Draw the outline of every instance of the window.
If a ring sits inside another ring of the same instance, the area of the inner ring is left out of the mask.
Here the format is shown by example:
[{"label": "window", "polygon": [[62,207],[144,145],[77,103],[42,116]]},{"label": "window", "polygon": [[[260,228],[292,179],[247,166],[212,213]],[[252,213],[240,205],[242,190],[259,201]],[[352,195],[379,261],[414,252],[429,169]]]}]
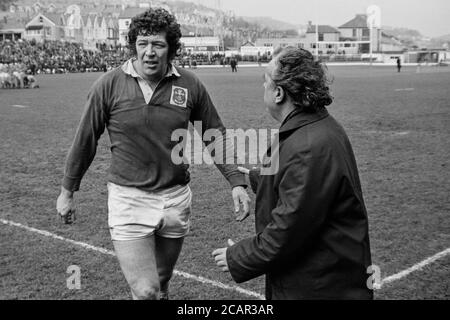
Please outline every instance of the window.
[{"label": "window", "polygon": [[319,33],[319,36],[318,40],[320,41],[324,41],[324,34],[323,33]]},{"label": "window", "polygon": [[370,37],[370,29],[366,28],[368,29],[363,29],[362,34],[363,37]]},{"label": "window", "polygon": [[315,44],[311,44],[311,48],[314,49],[316,48],[316,45]]},{"label": "window", "polygon": [[357,29],[353,29],[353,34],[352,32],[353,36],[353,37],[357,37]]}]

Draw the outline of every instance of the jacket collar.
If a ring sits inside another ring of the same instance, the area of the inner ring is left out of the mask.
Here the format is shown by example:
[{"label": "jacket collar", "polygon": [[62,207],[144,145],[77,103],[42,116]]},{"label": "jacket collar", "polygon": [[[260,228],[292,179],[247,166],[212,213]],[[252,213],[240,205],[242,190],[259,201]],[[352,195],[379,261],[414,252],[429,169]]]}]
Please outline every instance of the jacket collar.
[{"label": "jacket collar", "polygon": [[286,118],[283,122],[279,130],[280,135],[307,125],[312,123],[323,119],[329,116],[329,114],[326,108],[322,108],[321,110],[315,113],[308,113],[299,109],[292,111]]}]

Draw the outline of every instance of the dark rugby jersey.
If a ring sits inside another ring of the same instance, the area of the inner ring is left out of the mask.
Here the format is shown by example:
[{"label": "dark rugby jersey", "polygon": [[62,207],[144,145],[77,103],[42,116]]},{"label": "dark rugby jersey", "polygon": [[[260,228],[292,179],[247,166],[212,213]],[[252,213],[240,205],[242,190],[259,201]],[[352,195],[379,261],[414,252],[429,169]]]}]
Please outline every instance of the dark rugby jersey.
[{"label": "dark rugby jersey", "polygon": [[[188,129],[189,122],[202,121],[202,134],[209,129],[217,129],[224,133],[225,129],[206,89],[194,74],[184,69],[176,69],[180,75],[173,73],[162,79],[154,91],[150,101],[146,103],[143,93],[136,78],[124,72],[121,67],[102,75],[94,84],[90,90],[83,114],[66,161],[65,173],[62,184],[64,188],[70,191],[78,191],[83,176],[89,167],[95,155],[98,141],[106,127],[110,136],[112,158],[107,181],[124,186],[135,187],[148,191],[154,191],[172,187],[176,185],[186,185],[190,180],[187,164],[174,164],[171,157],[172,150],[180,142],[171,140],[172,134],[176,129]],[[245,176],[238,171],[236,165],[215,164],[232,186],[246,186]]]}]

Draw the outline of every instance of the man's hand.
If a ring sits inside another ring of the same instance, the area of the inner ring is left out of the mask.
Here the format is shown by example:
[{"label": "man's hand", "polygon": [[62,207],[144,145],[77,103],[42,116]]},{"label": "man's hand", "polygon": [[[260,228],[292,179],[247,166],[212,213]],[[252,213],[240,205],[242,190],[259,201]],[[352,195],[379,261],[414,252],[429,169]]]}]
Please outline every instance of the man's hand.
[{"label": "man's hand", "polygon": [[[227,248],[220,248],[215,250],[214,250],[212,254],[218,267],[224,272],[229,272],[229,270],[226,257]],[[228,247],[234,245],[234,241],[230,239],[228,239]]]},{"label": "man's hand", "polygon": [[[244,187],[240,186],[239,186],[232,188],[232,195],[234,203],[235,214],[237,215],[236,220],[237,221],[241,222],[242,221],[249,216],[250,210],[250,199]],[[242,212],[239,216],[240,208],[241,203],[243,207]]]},{"label": "man's hand", "polygon": [[[75,219],[75,211],[76,211],[73,199],[73,192],[71,192],[62,187],[60,195],[58,197],[56,207],[57,212],[65,222],[67,224],[71,224]],[[72,218],[73,215],[73,220]]]}]

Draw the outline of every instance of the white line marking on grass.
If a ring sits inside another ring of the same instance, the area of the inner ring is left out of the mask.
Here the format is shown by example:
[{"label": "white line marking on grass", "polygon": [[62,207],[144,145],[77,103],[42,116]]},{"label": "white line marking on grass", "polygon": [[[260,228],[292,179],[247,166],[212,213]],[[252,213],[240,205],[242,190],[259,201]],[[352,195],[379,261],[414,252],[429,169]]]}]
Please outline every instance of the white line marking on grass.
[{"label": "white line marking on grass", "polygon": [[450,254],[450,248],[447,248],[447,249],[441,252],[418,263],[411,267],[396,274],[387,277],[382,280],[381,284],[382,286],[386,284],[388,284],[401,279],[416,271],[418,271],[422,269],[426,266]]},{"label": "white line marking on grass", "polygon": [[[0,219],[0,222],[6,225],[17,227],[32,232],[48,237],[59,240],[90,250],[113,256],[116,254],[113,251],[91,245],[86,243],[65,238],[52,233],[47,231],[37,229],[8,220]],[[242,288],[237,286],[230,286],[217,281],[211,280],[200,276],[196,276],[182,271],[174,270],[174,274],[182,277],[197,281],[204,284],[208,284],[219,288],[231,291],[235,291],[245,295],[255,297],[259,299],[264,300],[263,296],[255,292],[248,290]]]},{"label": "white line marking on grass", "polygon": [[408,135],[412,132],[408,131],[391,131],[373,130],[367,130],[362,132],[364,132],[367,134],[378,134],[388,136],[388,135],[395,136],[403,136]]},{"label": "white line marking on grass", "polygon": [[393,134],[398,135],[407,135],[411,133],[408,131],[402,131],[400,132],[396,132]]},{"label": "white line marking on grass", "polygon": [[395,89],[396,92],[405,91],[413,91],[416,89],[412,88],[404,88],[402,89]]},{"label": "white line marking on grass", "polygon": [[11,107],[20,108],[31,108],[29,106],[19,105],[11,105]]}]

